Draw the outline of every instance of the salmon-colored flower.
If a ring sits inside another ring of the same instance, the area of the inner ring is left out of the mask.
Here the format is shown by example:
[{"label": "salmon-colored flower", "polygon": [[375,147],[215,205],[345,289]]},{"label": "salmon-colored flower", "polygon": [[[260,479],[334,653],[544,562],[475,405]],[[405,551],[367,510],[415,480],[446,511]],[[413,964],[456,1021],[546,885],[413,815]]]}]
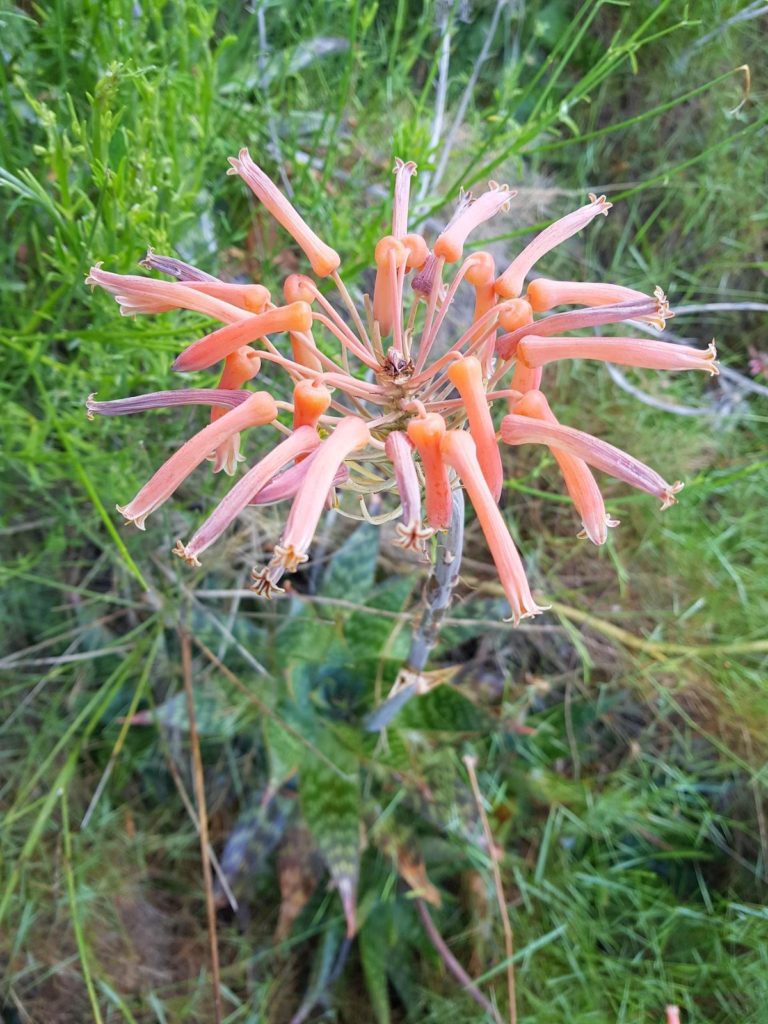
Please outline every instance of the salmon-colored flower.
[{"label": "salmon-colored flower", "polygon": [[451,430],[445,433],[441,442],[441,453],[446,464],[456,471],[472,503],[485,537],[510,606],[515,625],[523,618],[538,614],[544,610],[533,599],[520,557],[500,512],[497,503],[480,469],[474,442],[468,432]]},{"label": "salmon-colored flower", "polygon": [[[596,545],[603,545],[607,539],[607,528],[618,526],[620,522],[607,515],[603,498],[594,477],[585,461],[556,447],[552,447],[551,451],[560,469],[570,497],[582,521],[583,533],[578,536],[586,536]],[[552,424],[559,425],[543,393],[532,389],[513,405],[513,412],[517,415],[526,416]]]},{"label": "salmon-colored flower", "polygon": [[226,173],[239,175],[247,184],[273,217],[278,221],[300,246],[309,260],[313,270],[318,276],[325,277],[333,273],[339,266],[341,261],[337,252],[320,240],[268,176],[253,162],[247,149],[240,150],[237,158],[230,158],[231,169]]},{"label": "salmon-colored flower", "polygon": [[676,503],[676,494],[684,487],[680,481],[670,484],[651,468],[623,451],[598,438],[578,430],[553,423],[537,422],[528,417],[512,413],[503,419],[501,425],[501,436],[505,443],[515,445],[531,443],[540,443],[565,452],[583,460],[590,465],[662,500],[662,510]]},{"label": "salmon-colored flower", "polygon": [[[447,530],[458,507],[452,491],[462,487],[470,498],[516,620],[539,612],[498,504],[503,493],[505,445],[546,444],[556,460],[587,537],[604,544],[611,520],[589,466],[607,473],[672,505],[681,486],[601,439],[559,423],[545,396],[548,363],[579,358],[661,370],[701,369],[716,374],[714,346],[705,351],[640,337],[571,337],[571,332],[640,321],[661,328],[671,314],[663,291],[649,293],[609,283],[533,280],[522,295],[529,272],[554,248],[611,208],[601,196],[541,231],[499,275],[490,252],[463,253],[471,231],[502,213],[514,192],[495,184],[476,200],[462,194],[453,217],[432,242],[409,229],[409,195],[415,164],[396,160],[391,233],[380,239],[370,254],[376,270],[372,294],[356,305],[341,277],[339,255],[315,233],[267,175],[241,150],[228,172],[239,175],[306,254],[315,276],[291,273],[283,283],[284,305],[275,305],[262,283],[229,284],[179,259],[148,251],[140,265],[173,279],[109,273],[96,264],[86,280],[115,295],[125,316],[186,308],[223,325],[189,343],[172,365],[177,373],[213,372],[199,386],[85,404],[89,416],[123,416],[151,410],[203,406],[211,421],[184,443],[121,512],[138,526],[209,456],[215,468],[239,475],[186,545],[179,542],[175,552],[193,565],[247,507],[291,501],[287,522],[267,564],[254,570],[252,590],[263,597],[280,593],[282,577],[304,565],[323,509],[336,504],[343,515],[378,522],[397,520],[396,543],[421,553],[433,531]],[[462,290],[474,300],[471,320],[458,329],[454,317]],[[248,454],[252,427],[272,423],[270,430],[257,432],[261,455]],[[271,394],[273,372],[287,374],[277,401]],[[261,391],[250,390],[256,373]]]},{"label": "salmon-colored flower", "polygon": [[590,194],[588,204],[562,218],[540,232],[528,246],[515,258],[496,282],[497,291],[505,298],[516,298],[521,294],[525,277],[530,270],[543,256],[588,225],[598,215],[607,215],[612,206],[603,195],[599,197]]},{"label": "salmon-colored flower", "polygon": [[425,481],[426,516],[429,526],[435,529],[448,529],[451,517],[451,484],[440,446],[446,428],[445,421],[440,414],[432,413],[409,420],[407,431],[409,437],[419,454]]},{"label": "salmon-colored flower", "polygon": [[500,453],[495,434],[495,430],[488,402],[486,398],[480,361],[475,356],[467,356],[456,360],[450,367],[447,376],[456,388],[465,405],[467,415],[469,430],[476,447],[478,463],[495,501],[499,501],[503,483],[503,472]]},{"label": "salmon-colored flower", "polygon": [[719,371],[716,361],[716,348],[713,342],[704,350],[667,342],[633,338],[584,338],[524,336],[516,349],[518,360],[528,368],[542,367],[552,362],[567,359],[583,359],[610,362],[620,365],[669,371],[702,370],[716,376]]},{"label": "salmon-colored flower", "polygon": [[266,391],[252,394],[242,403],[200,431],[184,444],[154,475],[129,504],[116,507],[126,520],[143,530],[146,518],[170,496],[189,474],[207,458],[211,452],[229,437],[246,429],[268,423],[275,419],[278,411],[273,398]]}]

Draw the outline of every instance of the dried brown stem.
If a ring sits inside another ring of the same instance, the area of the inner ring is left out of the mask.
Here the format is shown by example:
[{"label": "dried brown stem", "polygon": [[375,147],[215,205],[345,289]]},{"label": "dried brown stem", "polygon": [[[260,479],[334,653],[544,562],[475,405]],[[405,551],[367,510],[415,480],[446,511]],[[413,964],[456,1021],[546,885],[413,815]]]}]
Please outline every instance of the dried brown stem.
[{"label": "dried brown stem", "polygon": [[210,860],[207,812],[201,752],[196,722],[192,684],[191,644],[189,633],[180,626],[182,673],[187,702],[189,735],[192,754],[194,783],[199,825],[200,848],[205,896],[210,949],[215,1022],[221,1024],[223,1018],[221,996],[220,971],[217,936],[216,912]]},{"label": "dried brown stem", "polygon": [[496,1024],[504,1024],[497,1010],[483,994],[450,950],[437,928],[424,901],[420,898],[416,898],[415,902],[426,932],[434,947],[447,969],[472,998],[479,1005],[486,1011]]},{"label": "dried brown stem", "polygon": [[468,772],[473,793],[477,806],[490,856],[497,901],[501,917],[504,935],[507,966],[507,980],[510,1024],[517,1024],[517,1017],[514,961],[514,941],[499,866],[500,853],[494,842],[488,818],[485,809],[475,769],[476,759],[470,755],[463,757]]}]

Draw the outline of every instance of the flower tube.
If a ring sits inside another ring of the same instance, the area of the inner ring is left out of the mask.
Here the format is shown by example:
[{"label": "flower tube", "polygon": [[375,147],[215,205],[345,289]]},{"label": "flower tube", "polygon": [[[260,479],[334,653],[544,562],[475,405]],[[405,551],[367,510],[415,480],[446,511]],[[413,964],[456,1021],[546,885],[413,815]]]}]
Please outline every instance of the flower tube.
[{"label": "flower tube", "polygon": [[238,306],[201,290],[203,284],[172,282],[136,275],[121,275],[101,270],[101,264],[95,264],[85,279],[86,284],[102,287],[116,298],[123,316],[160,313],[178,309],[186,309],[206,315],[229,324],[249,318],[251,314]]},{"label": "flower tube", "polygon": [[199,339],[185,349],[173,364],[172,369],[178,372],[187,372],[206,369],[243,346],[252,343],[262,336],[287,331],[307,331],[311,328],[312,318],[311,306],[304,302],[294,302],[284,306],[279,306],[236,323],[230,324]]},{"label": "flower tube", "polygon": [[607,201],[605,196],[597,197],[590,193],[588,204],[558,220],[542,231],[520,253],[497,280],[496,289],[503,298],[517,298],[522,292],[525,276],[538,261],[543,256],[588,225],[594,218],[600,215],[606,216],[613,205]]},{"label": "flower tube", "polygon": [[510,604],[513,619],[516,625],[523,618],[533,616],[547,610],[538,606],[532,597],[521,559],[496,502],[487,484],[478,462],[474,442],[466,431],[449,430],[445,433],[441,442],[441,453],[444,461],[456,471],[471,501],[483,532],[505,593]]},{"label": "flower tube", "polygon": [[503,483],[503,472],[500,452],[484,386],[480,361],[475,356],[468,356],[457,360],[449,367],[447,375],[458,391],[465,405],[469,426],[469,430],[477,451],[477,459],[489,488],[497,503],[500,497]]},{"label": "flower tube", "polygon": [[417,165],[411,161],[406,162],[396,157],[393,172],[395,176],[395,185],[393,205],[393,222],[392,235],[398,239],[404,239],[407,234],[408,214],[410,191],[410,178],[417,172]]},{"label": "flower tube", "polygon": [[275,545],[273,562],[288,572],[294,572],[308,557],[307,552],[314,536],[333,479],[342,463],[352,452],[365,446],[370,440],[369,430],[364,421],[357,417],[350,416],[342,419],[333,432],[321,445],[295,498],[279,545]]},{"label": "flower tube", "polygon": [[385,337],[392,333],[399,310],[395,309],[398,296],[397,287],[397,274],[400,268],[405,266],[409,253],[404,244],[393,236],[386,236],[377,243],[374,256],[377,268],[374,288],[373,307],[374,320],[379,324],[381,337]]},{"label": "flower tube", "polygon": [[500,211],[509,209],[510,200],[517,194],[510,191],[507,185],[501,185],[490,181],[488,191],[474,201],[470,194],[468,203],[461,202],[457,212],[435,242],[434,249],[435,256],[444,258],[448,263],[458,262],[462,258],[464,245],[468,236],[474,229],[494,216]]},{"label": "flower tube", "polygon": [[300,428],[277,446],[243,475],[236,485],[228,492],[213,512],[193,536],[186,546],[179,539],[173,552],[193,566],[200,566],[199,556],[218,539],[261,489],[266,486],[281,469],[300,455],[313,451],[321,443],[317,433],[311,426]]},{"label": "flower tube", "polygon": [[526,296],[535,312],[545,312],[559,305],[581,305],[588,306],[611,305],[629,301],[639,301],[649,298],[643,293],[627,287],[604,283],[560,281],[538,278],[529,284]]},{"label": "flower tube", "polygon": [[450,481],[446,467],[441,455],[440,444],[446,429],[444,418],[435,412],[413,419],[408,424],[407,433],[419,454],[425,479],[425,498],[427,523],[434,529],[447,529],[450,525],[452,510]]},{"label": "flower tube", "polygon": [[669,371],[700,370],[716,376],[720,371],[715,360],[717,355],[714,341],[704,350],[668,342],[625,337],[612,338],[523,337],[517,347],[517,358],[530,368],[543,366],[554,361],[573,359],[583,359],[607,362],[625,366]]},{"label": "flower tube", "polygon": [[[550,450],[561,471],[567,491],[582,522],[583,531],[579,536],[586,536],[594,544],[599,546],[607,541],[607,528],[618,526],[620,522],[607,515],[603,498],[598,486],[586,462],[553,446]],[[539,391],[531,391],[515,404],[514,413],[555,425],[559,425],[544,395]]]},{"label": "flower tube", "polygon": [[241,404],[197,433],[172,455],[128,505],[116,507],[128,522],[132,522],[143,531],[146,518],[161,505],[211,452],[230,436],[248,428],[266,424],[276,418],[278,410],[274,400],[267,392],[256,392]]},{"label": "flower tube", "polygon": [[[219,389],[238,389],[258,374],[261,364],[258,354],[248,346],[244,346],[226,358],[225,366],[219,381]],[[218,446],[211,458],[214,463],[214,474],[223,470],[228,475],[234,475],[237,463],[242,458],[239,454],[240,434],[233,434]],[[213,422],[222,416],[226,410],[220,407],[212,407],[210,420]]]},{"label": "flower tube", "polygon": [[396,528],[398,536],[396,543],[405,549],[422,552],[424,541],[434,533],[433,529],[423,527],[421,512],[421,490],[413,458],[413,446],[407,435],[400,431],[394,431],[387,436],[385,443],[385,451],[394,468],[395,479],[401,502],[402,512],[401,519]]},{"label": "flower tube", "polygon": [[295,240],[309,260],[313,270],[320,277],[330,276],[339,266],[341,261],[339,255],[316,235],[268,176],[253,162],[247,149],[243,147],[236,158],[228,158],[232,168],[226,173],[239,175],[252,190],[269,212]]},{"label": "flower tube", "polygon": [[608,443],[591,435],[569,427],[541,422],[513,413],[503,419],[501,425],[501,439],[511,445],[538,443],[558,449],[583,460],[591,466],[609,474],[636,488],[659,498],[662,502],[662,511],[677,502],[675,496],[684,486],[680,480],[671,485],[655,471],[637,459]]}]

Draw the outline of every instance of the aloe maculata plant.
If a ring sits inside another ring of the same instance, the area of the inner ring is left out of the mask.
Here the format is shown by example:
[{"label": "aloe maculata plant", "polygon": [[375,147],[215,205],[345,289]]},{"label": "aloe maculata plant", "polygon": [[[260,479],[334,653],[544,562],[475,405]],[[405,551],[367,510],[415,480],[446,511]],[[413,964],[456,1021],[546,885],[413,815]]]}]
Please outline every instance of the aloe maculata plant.
[{"label": "aloe maculata plant", "polygon": [[[182,405],[210,406],[210,423],[184,443],[120,512],[142,530],[146,520],[206,458],[230,475],[237,473],[243,432],[256,427],[273,432],[274,448],[244,471],[188,542],[178,541],[173,551],[192,566],[247,507],[282,501],[291,503],[285,527],[268,563],[254,568],[252,590],[264,598],[280,593],[283,578],[305,564],[322,511],[329,503],[343,513],[379,523],[397,518],[397,544],[420,553],[431,534],[450,528],[453,490],[465,490],[484,534],[515,622],[543,611],[531,593],[521,559],[499,508],[504,479],[500,445],[543,444],[552,450],[586,537],[599,546],[613,525],[590,466],[659,498],[666,509],[683,485],[666,481],[653,469],[601,439],[558,422],[542,388],[545,366],[553,362],[580,358],[655,369],[717,372],[714,345],[705,350],[638,337],[570,337],[571,331],[636,321],[662,328],[671,311],[660,287],[650,295],[614,284],[558,281],[528,277],[548,252],[612,208],[603,196],[590,195],[588,203],[544,229],[498,274],[490,252],[463,253],[469,233],[506,209],[516,194],[493,181],[483,195],[462,194],[452,219],[432,244],[408,228],[409,190],[415,164],[396,160],[392,227],[374,248],[375,286],[359,311],[339,273],[340,255],[316,235],[244,148],[231,162],[230,173],[240,176],[306,255],[315,277],[335,287],[335,295],[308,275],[290,274],[283,284],[284,302],[276,304],[262,284],[229,284],[174,258],[148,253],[142,264],[177,280],[114,274],[93,266],[87,280],[114,293],[124,316],[186,308],[221,321],[225,325],[193,342],[172,364],[176,373],[200,373],[221,367],[218,383],[102,402],[89,397],[88,413],[111,416]],[[462,286],[475,290],[473,317],[459,337],[448,336],[447,313]],[[286,373],[293,382],[292,402],[276,400],[267,388],[249,390],[249,381],[262,382],[265,362]],[[374,495],[379,506],[391,492],[390,508],[374,518],[365,502]],[[326,354],[328,338],[339,346],[337,359]],[[498,433],[493,413],[502,408]],[[551,314],[557,306],[581,307]]]}]

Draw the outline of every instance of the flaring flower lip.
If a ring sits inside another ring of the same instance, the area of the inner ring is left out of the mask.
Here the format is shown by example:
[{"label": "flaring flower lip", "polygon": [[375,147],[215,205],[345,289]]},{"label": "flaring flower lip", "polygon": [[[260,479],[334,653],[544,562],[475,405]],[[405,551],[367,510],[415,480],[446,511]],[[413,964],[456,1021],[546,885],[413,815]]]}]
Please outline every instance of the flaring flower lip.
[{"label": "flaring flower lip", "polygon": [[251,427],[268,423],[275,419],[278,411],[273,398],[266,392],[257,392],[249,395],[244,402],[201,430],[172,455],[128,505],[116,507],[128,522],[132,522],[142,530],[147,516],[161,505],[176,489],[189,474],[206,459],[210,452],[229,437]]},{"label": "flaring flower lip", "polygon": [[533,616],[547,610],[538,606],[532,597],[521,559],[478,463],[475,446],[469,434],[464,431],[450,430],[445,433],[441,442],[441,453],[443,460],[456,471],[469,496],[484,534],[500,579],[511,608],[513,620],[517,625],[522,618]]},{"label": "flaring flower lip", "polygon": [[583,338],[527,336],[522,338],[517,347],[517,357],[528,368],[537,368],[563,359],[583,359],[608,362],[626,366],[669,371],[702,370],[714,376],[719,373],[714,341],[704,350],[668,342],[624,337],[620,338]]},{"label": "flaring flower lip", "polygon": [[591,435],[572,428],[539,421],[512,413],[503,419],[501,425],[501,438],[506,443],[516,445],[532,443],[541,443],[568,453],[634,487],[659,498],[662,502],[662,511],[677,502],[675,496],[684,486],[682,482],[669,483],[650,467],[614,446]]},{"label": "flaring flower lip", "polygon": [[271,214],[297,242],[308,258],[314,272],[321,277],[330,276],[339,266],[341,261],[338,253],[320,239],[309,227],[292,205],[283,195],[271,179],[253,162],[247,149],[242,148],[237,158],[230,158],[231,169],[227,173],[239,175],[246,183]]},{"label": "flaring flower lip", "polygon": [[[272,420],[279,442],[237,482],[187,545],[178,544],[177,553],[194,563],[245,506],[293,499],[286,525],[269,565],[254,571],[252,590],[265,597],[279,592],[282,578],[305,561],[321,513],[336,503],[335,485],[348,482],[343,515],[382,523],[400,516],[395,543],[419,551],[433,531],[449,528],[453,514],[452,487],[463,486],[475,507],[516,619],[537,612],[518,554],[496,504],[503,490],[502,460],[492,414],[492,402],[510,403],[499,434],[507,444],[540,443],[550,447],[589,539],[603,544],[611,521],[589,466],[606,471],[672,505],[682,483],[669,484],[651,468],[601,440],[559,423],[541,390],[548,363],[581,358],[656,369],[697,369],[716,374],[714,344],[705,352],[657,341],[619,337],[567,337],[572,331],[641,320],[661,329],[670,313],[664,292],[657,288],[652,295],[608,283],[534,279],[520,298],[526,277],[540,258],[611,208],[603,195],[541,231],[499,276],[489,252],[462,253],[472,230],[503,210],[512,194],[494,183],[478,200],[461,193],[455,214],[429,250],[426,238],[408,229],[410,182],[416,165],[396,160],[392,231],[375,246],[376,286],[359,309],[338,272],[340,256],[308,227],[300,214],[243,149],[227,173],[239,175],[308,256],[315,275],[333,277],[331,288],[304,274],[290,274],[283,284],[284,305],[272,305],[268,290],[259,284],[230,284],[176,258],[148,252],[141,265],[175,280],[106,273],[96,264],[87,279],[116,295],[124,315],[189,308],[224,324],[190,345],[173,364],[178,372],[203,371],[224,360],[217,387],[164,391],[107,402],[87,401],[88,415],[121,416],[156,408],[201,405],[209,408],[210,424],[187,441],[121,511],[139,526],[206,457],[214,460],[214,470],[237,471],[243,430]],[[276,401],[267,392],[244,390],[260,369],[282,369],[290,379],[293,399]],[[462,288],[475,289],[472,324],[457,331],[449,313]],[[557,306],[579,307],[539,317]],[[395,488],[400,496],[400,508],[392,508]],[[426,524],[422,523],[422,487]]]}]

